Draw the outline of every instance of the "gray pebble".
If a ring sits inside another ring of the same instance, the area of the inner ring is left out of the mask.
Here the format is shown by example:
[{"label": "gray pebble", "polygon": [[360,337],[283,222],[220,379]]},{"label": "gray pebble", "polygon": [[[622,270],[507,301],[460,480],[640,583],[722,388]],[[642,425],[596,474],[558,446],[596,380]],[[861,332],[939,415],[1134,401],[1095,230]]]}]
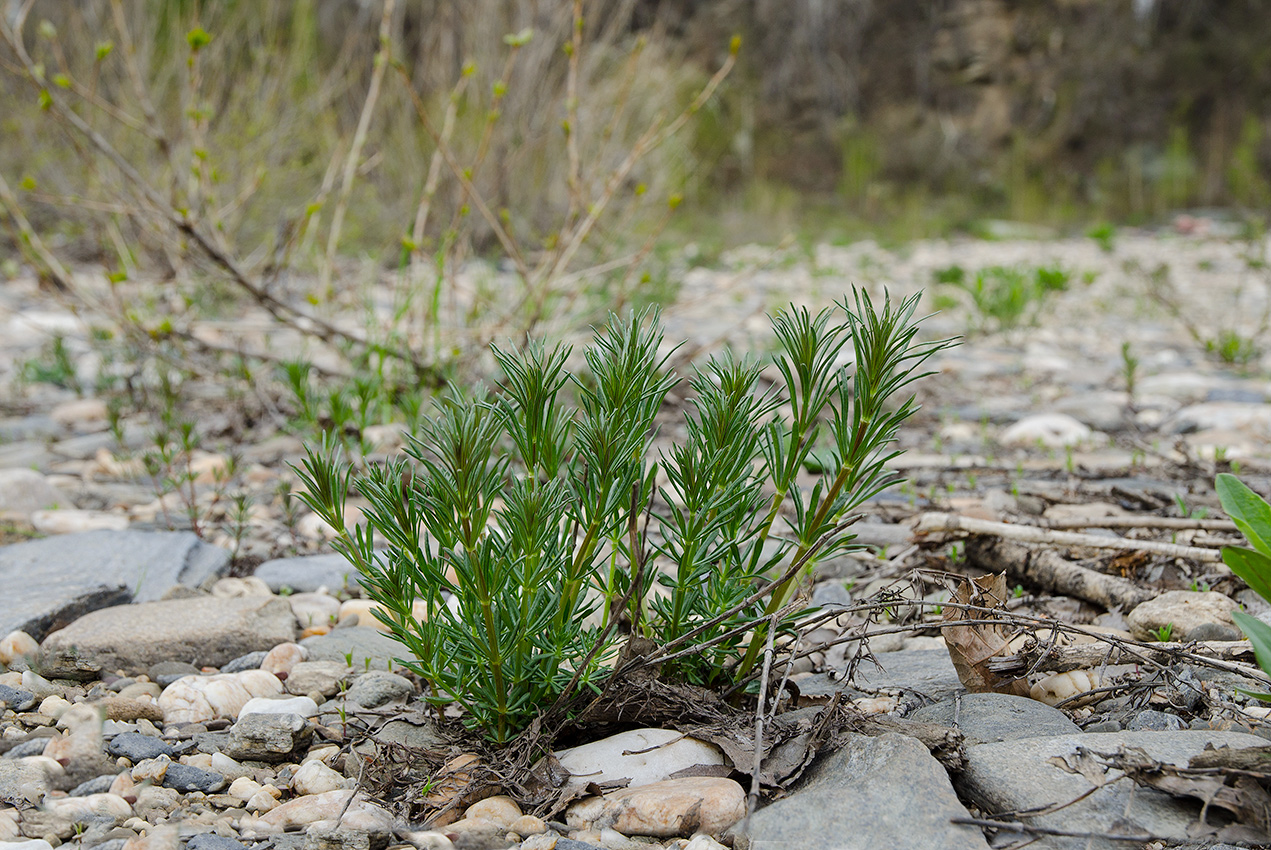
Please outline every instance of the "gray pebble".
[{"label": "gray pebble", "polygon": [[589,843],[579,841],[561,836],[557,841],[555,846],[555,850],[600,850],[596,846]]},{"label": "gray pebble", "polygon": [[37,696],[29,691],[5,685],[0,685],[0,702],[7,707],[19,712],[30,710],[35,704]]},{"label": "gray pebble", "polygon": [[93,850],[122,850],[127,840],[123,838],[115,838],[93,845]]},{"label": "gray pebble", "polygon": [[3,756],[7,758],[19,758],[37,755],[41,755],[49,740],[47,737],[40,737],[34,739],[20,742],[9,749]]},{"label": "gray pebble", "polygon": [[1187,728],[1186,723],[1177,716],[1154,710],[1145,710],[1138,713],[1127,725],[1128,731],[1175,731]]},{"label": "gray pebble", "polygon": [[136,683],[136,679],[129,677],[121,677],[110,682],[106,689],[116,694],[128,687]]},{"label": "gray pebble", "polygon": [[1099,733],[1120,732],[1123,728],[1121,723],[1115,720],[1105,720],[1085,727],[1083,731],[1087,733]]},{"label": "gray pebble", "polygon": [[81,783],[73,788],[69,793],[70,796],[75,797],[87,796],[91,794],[104,793],[108,792],[116,776],[108,774],[96,777]]},{"label": "gray pebble", "polygon": [[1188,634],[1188,641],[1233,641],[1242,639],[1242,635],[1238,629],[1233,626],[1219,623],[1210,622],[1200,624]]},{"label": "gray pebble", "polygon": [[165,688],[182,677],[190,675],[196,675],[201,672],[198,668],[189,663],[177,661],[161,661],[150,666],[147,672],[150,679]]},{"label": "gray pebble", "polygon": [[106,752],[112,756],[128,758],[135,764],[143,760],[165,755],[174,759],[176,755],[174,748],[166,742],[158,738],[138,732],[124,732],[112,738],[106,746]]},{"label": "gray pebble", "polygon": [[221,667],[221,673],[236,673],[250,670],[259,669],[262,662],[267,655],[267,651],[255,651],[236,658],[230,661]]},{"label": "gray pebble", "polygon": [[407,698],[414,694],[414,685],[410,680],[402,676],[384,671],[370,671],[357,677],[344,697],[366,708],[375,708],[393,700]]},{"label": "gray pebble", "polygon": [[218,835],[214,833],[202,833],[190,837],[186,845],[187,850],[246,850],[245,845],[234,839]]},{"label": "gray pebble", "polygon": [[221,790],[227,783],[225,777],[219,773],[175,762],[167,767],[162,786],[182,792],[199,791],[211,793]]}]

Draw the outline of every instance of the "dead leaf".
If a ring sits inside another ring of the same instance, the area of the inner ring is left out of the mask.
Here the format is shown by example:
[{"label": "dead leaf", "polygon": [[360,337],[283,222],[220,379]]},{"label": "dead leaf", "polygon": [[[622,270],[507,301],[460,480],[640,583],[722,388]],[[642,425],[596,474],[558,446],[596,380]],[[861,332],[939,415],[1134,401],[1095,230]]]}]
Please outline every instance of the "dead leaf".
[{"label": "dead leaf", "polygon": [[[1030,695],[1027,680],[1001,677],[990,668],[988,663],[992,658],[1011,655],[1008,632],[1002,624],[975,622],[994,618],[991,612],[945,606],[942,632],[953,664],[963,685],[973,693],[992,692],[1024,696]],[[1006,578],[1004,572],[964,581],[955,591],[955,603],[991,609],[1004,609],[1007,597]]]}]

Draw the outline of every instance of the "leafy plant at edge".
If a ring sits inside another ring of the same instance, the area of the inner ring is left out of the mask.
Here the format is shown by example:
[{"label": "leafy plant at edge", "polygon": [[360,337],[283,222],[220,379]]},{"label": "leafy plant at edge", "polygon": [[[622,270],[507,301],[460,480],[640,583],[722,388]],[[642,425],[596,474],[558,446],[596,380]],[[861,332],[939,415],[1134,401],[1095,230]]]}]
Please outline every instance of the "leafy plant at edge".
[{"label": "leafy plant at edge", "polygon": [[[899,404],[889,401],[920,376],[921,363],[954,341],[915,342],[917,295],[878,308],[860,291],[829,310],[786,309],[773,318],[780,383],[767,393],[761,388],[759,363],[724,352],[696,370],[685,440],[649,460],[657,415],[677,378],[667,372],[656,311],[608,321],[585,353],[586,371],[573,379],[564,369],[570,350],[531,342],[518,350],[492,349],[505,377],[495,394],[450,389],[399,458],[355,472],[331,434],[298,466],[303,501],[338,533],[334,545],[362,573],[365,592],[385,607],[377,614],[414,658],[403,662],[427,682],[434,704],[459,703],[467,721],[498,743],[507,740],[550,706],[560,706],[581,688],[599,693],[620,662],[621,643],[660,663],[663,678],[714,687],[739,686],[749,679],[772,622],[787,625],[802,605],[787,601],[797,576],[823,557],[857,547],[849,528],[860,505],[900,479],[886,466],[899,425],[917,409],[912,395]],[[808,490],[795,477],[823,435],[832,461]],[[352,492],[364,499],[363,521],[346,528],[345,504]],[[561,391],[573,380],[579,408],[566,408]],[[849,340],[853,346],[850,366],[842,365]]]},{"label": "leafy plant at edge", "polygon": [[[1254,548],[1223,546],[1221,553],[1224,563],[1266,601],[1271,602],[1271,506],[1235,476],[1227,473],[1217,475],[1215,484],[1223,509]],[[1254,649],[1256,658],[1262,670],[1271,676],[1271,626],[1242,611],[1232,611],[1233,619],[1249,639]],[[1271,702],[1271,694],[1244,692],[1263,701]]]}]

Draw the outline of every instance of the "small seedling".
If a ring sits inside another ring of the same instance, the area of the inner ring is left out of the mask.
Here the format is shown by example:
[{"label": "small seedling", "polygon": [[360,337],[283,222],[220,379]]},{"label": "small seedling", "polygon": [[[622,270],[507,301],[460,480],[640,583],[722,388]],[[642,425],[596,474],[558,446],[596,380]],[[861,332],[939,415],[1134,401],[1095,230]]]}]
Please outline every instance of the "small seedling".
[{"label": "small seedling", "polygon": [[1168,642],[1172,641],[1174,626],[1172,622],[1164,625],[1156,629],[1154,633],[1159,642]]},{"label": "small seedling", "polygon": [[1211,589],[1211,585],[1207,582],[1193,580],[1189,587],[1192,592],[1209,592]]},{"label": "small seedling", "polygon": [[1014,598],[1018,599],[1023,597],[1025,592],[1022,584],[1017,584],[1012,590],[1013,599]]}]

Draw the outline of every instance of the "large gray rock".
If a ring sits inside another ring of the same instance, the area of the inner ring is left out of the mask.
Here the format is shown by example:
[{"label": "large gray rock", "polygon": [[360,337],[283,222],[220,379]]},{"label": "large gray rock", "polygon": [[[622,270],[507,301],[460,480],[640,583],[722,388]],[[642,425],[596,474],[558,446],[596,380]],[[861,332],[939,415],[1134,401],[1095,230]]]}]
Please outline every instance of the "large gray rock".
[{"label": "large gray rock", "polygon": [[1028,738],[1081,733],[1080,728],[1060,710],[1027,697],[993,693],[967,693],[916,710],[909,717],[914,720],[954,727],[962,730],[967,745]]},{"label": "large gray rock", "polygon": [[230,553],[205,543],[190,532],[145,532],[130,531],[97,531],[46,538],[0,547],[0,586],[5,587],[5,604],[0,605],[0,635],[19,629],[39,639],[93,610],[132,601],[143,602],[158,600],[175,585],[197,588],[224,575],[229,567]]},{"label": "large gray rock", "polygon": [[821,850],[872,850],[901,847],[911,850],[987,850],[989,846],[979,828],[949,823],[952,817],[968,817],[968,812],[958,799],[944,769],[918,740],[893,732],[875,738],[852,734],[846,746],[817,761],[793,794],[756,812],[749,823],[750,850],[774,850],[790,848],[817,848]]},{"label": "large gray rock", "polygon": [[367,625],[335,629],[326,635],[312,636],[301,641],[300,645],[307,649],[311,660],[343,661],[356,670],[365,670],[368,658],[371,670],[386,670],[390,667],[401,667],[392,663],[394,658],[411,658],[407,648],[379,630]]},{"label": "large gray rock", "polygon": [[[1098,753],[1115,753],[1121,746],[1142,748],[1154,760],[1186,767],[1189,758],[1201,752],[1207,744],[1237,748],[1266,745],[1264,738],[1243,733],[1206,731],[1143,731],[1078,734],[981,744],[969,747],[959,787],[965,797],[990,813],[1039,809],[1076,800],[1095,787],[1085,776],[1063,770],[1049,760],[1075,755],[1079,746]],[[1129,780],[1108,782],[1085,798],[1049,814],[1029,818],[1029,823],[1048,828],[1099,833],[1147,833],[1179,840],[1188,838],[1187,828],[1196,822],[1200,805],[1178,800],[1160,791],[1134,786]],[[1030,847],[1064,850],[1123,850],[1127,842],[1095,839],[1042,836]]]},{"label": "large gray rock", "polygon": [[39,804],[49,791],[48,777],[43,767],[17,759],[0,759],[0,803],[14,805]]},{"label": "large gray rock", "polygon": [[73,652],[79,657],[108,670],[145,671],[150,665],[167,660],[187,661],[196,666],[218,666],[247,653],[295,640],[295,620],[286,601],[276,597],[221,598],[207,596],[111,607],[90,613],[46,638],[41,649],[52,654]]},{"label": "large gray rock", "polygon": [[263,562],[256,569],[255,576],[266,582],[275,593],[287,588],[296,592],[313,592],[324,586],[334,593],[347,586],[353,588],[359,587],[360,574],[343,555],[335,554],[318,555],[275,559]]}]

